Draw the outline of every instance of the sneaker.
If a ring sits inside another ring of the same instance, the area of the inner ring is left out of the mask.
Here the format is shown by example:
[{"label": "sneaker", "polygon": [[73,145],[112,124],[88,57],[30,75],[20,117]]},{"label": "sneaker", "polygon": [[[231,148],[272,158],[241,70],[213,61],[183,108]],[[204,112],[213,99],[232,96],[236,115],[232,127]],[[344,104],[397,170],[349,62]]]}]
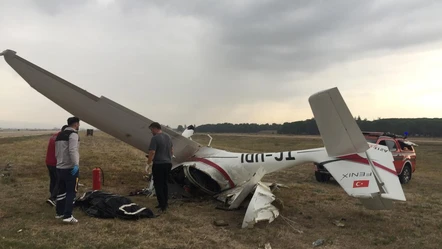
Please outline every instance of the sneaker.
[{"label": "sneaker", "polygon": [[56,203],[51,199],[47,199],[47,201],[46,202],[50,205],[55,207],[56,205]]},{"label": "sneaker", "polygon": [[63,222],[70,223],[76,223],[79,221],[72,216],[71,217],[63,219]]},{"label": "sneaker", "polygon": [[63,218],[65,216],[63,215],[56,215],[55,218],[58,219]]}]

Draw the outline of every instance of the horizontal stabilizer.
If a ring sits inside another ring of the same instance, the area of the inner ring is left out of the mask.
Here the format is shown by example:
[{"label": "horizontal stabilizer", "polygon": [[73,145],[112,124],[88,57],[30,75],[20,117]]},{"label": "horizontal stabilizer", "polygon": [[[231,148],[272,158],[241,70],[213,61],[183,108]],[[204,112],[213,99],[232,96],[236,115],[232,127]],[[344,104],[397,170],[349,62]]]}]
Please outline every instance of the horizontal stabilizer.
[{"label": "horizontal stabilizer", "polygon": [[[337,159],[332,161],[326,162],[321,163],[333,177],[341,186],[347,194],[354,197],[363,198],[371,197],[373,193],[374,194],[380,191],[373,173],[372,169],[369,164],[356,163],[350,160]],[[355,156],[360,157],[356,154]]]},{"label": "horizontal stabilizer", "polygon": [[316,93],[309,97],[309,102],[317,125],[327,152],[330,157],[352,154],[364,152],[368,149],[368,144],[341,95],[337,87]]},{"label": "horizontal stabilizer", "polygon": [[404,193],[395,169],[393,162],[393,157],[387,146],[370,143],[370,147],[365,153],[361,153],[342,156],[322,162],[321,163],[346,192],[349,195],[360,199],[364,206],[369,209],[391,209],[393,200],[404,201],[406,200]]}]

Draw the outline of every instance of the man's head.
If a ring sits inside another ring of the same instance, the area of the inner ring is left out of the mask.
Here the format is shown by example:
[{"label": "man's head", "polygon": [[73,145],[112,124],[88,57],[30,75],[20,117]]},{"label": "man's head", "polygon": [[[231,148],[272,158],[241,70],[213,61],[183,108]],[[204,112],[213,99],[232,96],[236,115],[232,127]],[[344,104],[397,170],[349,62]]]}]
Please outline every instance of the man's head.
[{"label": "man's head", "polygon": [[69,126],[67,125],[63,125],[63,128],[62,126],[61,131],[63,131]]},{"label": "man's head", "polygon": [[71,117],[69,118],[68,118],[67,122],[68,126],[76,130],[78,130],[80,125],[80,121],[78,117]]},{"label": "man's head", "polygon": [[155,135],[161,132],[161,125],[157,122],[153,122],[149,127],[153,135]]}]

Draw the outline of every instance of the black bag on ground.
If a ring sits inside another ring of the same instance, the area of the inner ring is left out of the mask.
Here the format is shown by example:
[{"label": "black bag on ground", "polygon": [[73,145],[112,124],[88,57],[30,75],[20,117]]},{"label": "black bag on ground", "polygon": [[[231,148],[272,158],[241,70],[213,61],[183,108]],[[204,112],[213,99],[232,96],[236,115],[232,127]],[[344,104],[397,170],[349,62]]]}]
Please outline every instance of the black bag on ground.
[{"label": "black bag on ground", "polygon": [[128,198],[110,193],[99,191],[89,191],[75,201],[75,205],[81,208],[84,212],[90,216],[100,218],[117,218],[134,220],[142,218],[152,218],[156,217],[151,210],[145,207],[141,207],[134,203]]}]

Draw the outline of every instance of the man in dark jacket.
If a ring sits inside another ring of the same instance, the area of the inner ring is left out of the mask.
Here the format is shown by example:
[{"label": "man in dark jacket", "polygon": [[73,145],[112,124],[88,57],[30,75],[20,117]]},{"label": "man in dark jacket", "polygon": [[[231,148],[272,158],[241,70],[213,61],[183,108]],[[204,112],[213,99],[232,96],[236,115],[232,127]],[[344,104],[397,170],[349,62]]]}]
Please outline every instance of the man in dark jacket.
[{"label": "man in dark jacket", "polygon": [[73,206],[73,202],[77,192],[79,171],[79,140],[78,131],[80,124],[79,118],[75,117],[68,118],[68,127],[63,131],[59,133],[56,139],[55,147],[57,162],[56,168],[57,168],[58,189],[58,193],[56,201],[56,218],[63,218],[63,222],[72,223],[76,223],[79,221],[72,216]]},{"label": "man in dark jacket", "polygon": [[[56,166],[57,162],[55,154],[55,142],[56,138],[60,132],[60,131],[51,136],[49,140],[46,157],[46,163],[49,174],[50,181],[49,188],[50,196],[46,202],[53,206],[55,206],[55,202],[57,191],[56,186],[57,180],[56,175]],[[67,125],[64,125],[61,130],[63,132],[66,127],[67,129]]]}]

